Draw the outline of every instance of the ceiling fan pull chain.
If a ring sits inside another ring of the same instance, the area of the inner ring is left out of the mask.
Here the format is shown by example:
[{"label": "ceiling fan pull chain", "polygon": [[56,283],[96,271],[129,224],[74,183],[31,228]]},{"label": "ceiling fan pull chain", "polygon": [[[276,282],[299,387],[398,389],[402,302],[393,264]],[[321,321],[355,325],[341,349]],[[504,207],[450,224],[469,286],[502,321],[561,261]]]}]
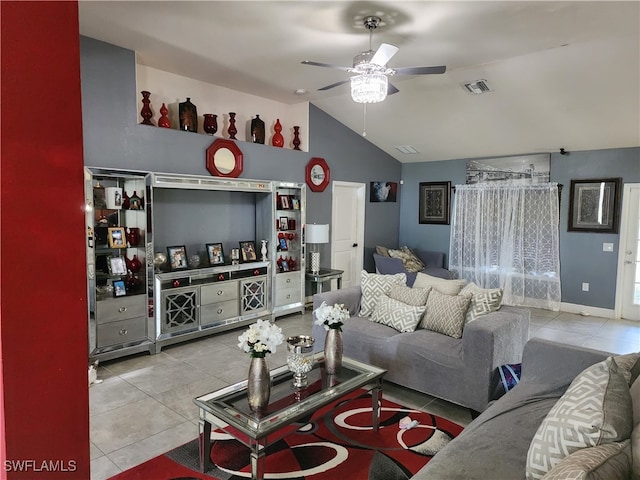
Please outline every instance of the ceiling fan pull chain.
[{"label": "ceiling fan pull chain", "polygon": [[363,131],[362,136],[365,137],[367,136],[366,129],[366,114],[367,104],[365,103],[363,103]]}]

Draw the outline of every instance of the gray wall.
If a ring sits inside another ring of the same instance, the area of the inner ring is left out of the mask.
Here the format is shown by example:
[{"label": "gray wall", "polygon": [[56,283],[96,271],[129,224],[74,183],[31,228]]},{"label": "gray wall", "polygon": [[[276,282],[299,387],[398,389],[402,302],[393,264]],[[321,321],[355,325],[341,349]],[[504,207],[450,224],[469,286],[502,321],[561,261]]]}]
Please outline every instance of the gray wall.
[{"label": "gray wall", "polygon": [[[612,309],[615,305],[615,295],[619,234],[567,232],[570,184],[571,179],[622,177],[624,183],[640,183],[640,148],[625,148],[593,151],[573,152],[564,156],[555,153],[551,155],[551,181],[563,184],[560,225],[560,253],[562,292],[562,302]],[[465,183],[466,159],[447,161],[404,164],[401,172],[404,183],[401,195],[402,207],[400,225],[399,244],[413,247],[446,252],[448,257],[450,225],[419,225],[418,220],[418,191],[420,182],[437,181],[451,181],[453,185]],[[614,243],[614,252],[603,252],[602,247],[603,242]],[[590,284],[590,292],[581,292],[581,286],[584,281]]]},{"label": "gray wall", "polygon": [[[85,165],[90,166],[188,174],[209,175],[205,167],[205,150],[213,141],[211,136],[168,129],[139,125],[138,99],[141,94],[135,90],[135,53],[85,36],[81,38],[81,59],[84,145]],[[401,169],[400,163],[319,109],[312,105],[309,112],[310,144],[308,153],[239,141],[238,145],[244,156],[244,171],[241,178],[304,182],[305,166],[312,157],[325,158],[331,170],[331,180],[337,180],[366,183],[378,180],[399,181]],[[365,266],[372,268],[371,250],[378,243],[397,245],[400,203],[370,204],[367,199],[367,218],[375,218],[377,222],[365,222]],[[307,191],[307,221],[311,223],[331,223],[331,186],[322,193]],[[328,266],[330,257],[328,250],[321,256],[324,265]]]}]

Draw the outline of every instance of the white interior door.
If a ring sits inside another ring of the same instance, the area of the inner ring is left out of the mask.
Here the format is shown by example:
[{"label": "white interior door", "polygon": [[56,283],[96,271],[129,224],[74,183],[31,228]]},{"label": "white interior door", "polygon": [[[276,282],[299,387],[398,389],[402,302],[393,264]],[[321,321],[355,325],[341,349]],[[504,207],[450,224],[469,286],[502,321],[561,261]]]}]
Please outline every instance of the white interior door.
[{"label": "white interior door", "polygon": [[619,251],[617,303],[620,307],[621,317],[627,319],[640,320],[640,184],[625,184],[624,189],[621,219],[620,252]]},{"label": "white interior door", "polygon": [[360,284],[360,273],[363,267],[364,243],[365,194],[366,188],[365,184],[358,183],[334,181],[332,185],[332,233],[331,237],[332,245],[332,268],[343,270],[342,284],[343,288]]}]

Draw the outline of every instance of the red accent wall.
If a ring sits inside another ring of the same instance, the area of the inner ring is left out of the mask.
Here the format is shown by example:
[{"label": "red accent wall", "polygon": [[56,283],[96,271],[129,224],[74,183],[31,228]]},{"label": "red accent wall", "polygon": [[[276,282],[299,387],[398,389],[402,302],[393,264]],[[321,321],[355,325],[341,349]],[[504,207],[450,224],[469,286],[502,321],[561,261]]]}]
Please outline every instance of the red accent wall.
[{"label": "red accent wall", "polygon": [[[87,326],[82,132],[78,8],[76,1],[43,2],[1,1],[0,6],[1,104],[0,131],[1,159],[0,182],[0,351],[2,355],[2,418],[4,431],[0,451],[6,455],[0,466],[2,478],[15,479],[89,479],[89,416],[87,374]],[[21,460],[32,462],[16,464]]]}]

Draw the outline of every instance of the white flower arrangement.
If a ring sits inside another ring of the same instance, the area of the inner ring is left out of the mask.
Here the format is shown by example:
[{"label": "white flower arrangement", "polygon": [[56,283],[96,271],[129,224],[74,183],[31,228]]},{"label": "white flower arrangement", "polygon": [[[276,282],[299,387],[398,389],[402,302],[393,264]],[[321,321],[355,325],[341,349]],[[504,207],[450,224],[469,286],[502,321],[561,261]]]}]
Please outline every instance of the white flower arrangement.
[{"label": "white flower arrangement", "polygon": [[284,337],[282,333],[282,329],[266,320],[258,319],[256,323],[250,326],[243,334],[238,337],[239,342],[238,347],[255,358],[261,358],[265,357],[267,353],[276,353],[276,347],[284,341]]},{"label": "white flower arrangement", "polygon": [[314,323],[317,325],[324,325],[325,330],[336,329],[340,331],[344,321],[351,317],[348,310],[342,304],[336,304],[332,306],[327,306],[325,301],[314,312],[316,319]]}]

